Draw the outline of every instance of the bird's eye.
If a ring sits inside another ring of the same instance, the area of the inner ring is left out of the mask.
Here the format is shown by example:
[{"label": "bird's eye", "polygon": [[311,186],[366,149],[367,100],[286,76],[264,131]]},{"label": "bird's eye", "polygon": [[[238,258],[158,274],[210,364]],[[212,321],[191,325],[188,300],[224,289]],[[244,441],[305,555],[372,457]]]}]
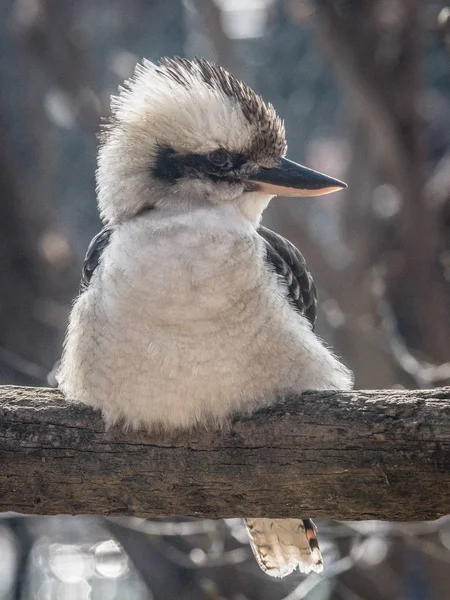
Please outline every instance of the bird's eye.
[{"label": "bird's eye", "polygon": [[229,153],[223,149],[218,149],[208,154],[208,160],[214,165],[220,167],[228,166],[231,162]]}]

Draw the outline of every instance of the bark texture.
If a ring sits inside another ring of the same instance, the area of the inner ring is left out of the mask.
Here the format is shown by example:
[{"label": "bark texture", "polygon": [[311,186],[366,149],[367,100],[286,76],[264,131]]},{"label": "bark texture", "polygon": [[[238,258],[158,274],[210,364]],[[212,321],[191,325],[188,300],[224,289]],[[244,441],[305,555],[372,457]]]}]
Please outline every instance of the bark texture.
[{"label": "bark texture", "polygon": [[85,406],[68,404],[57,390],[6,386],[0,389],[0,510],[49,515],[58,513],[112,515],[133,515],[143,517],[185,515],[214,518],[237,516],[306,517],[321,516],[338,519],[420,520],[437,518],[450,511],[450,387],[413,391],[387,390],[380,391],[316,392],[285,400],[250,416],[238,416],[228,428],[218,431],[197,430],[169,435],[164,433],[124,432],[119,428],[105,429],[100,415]]}]

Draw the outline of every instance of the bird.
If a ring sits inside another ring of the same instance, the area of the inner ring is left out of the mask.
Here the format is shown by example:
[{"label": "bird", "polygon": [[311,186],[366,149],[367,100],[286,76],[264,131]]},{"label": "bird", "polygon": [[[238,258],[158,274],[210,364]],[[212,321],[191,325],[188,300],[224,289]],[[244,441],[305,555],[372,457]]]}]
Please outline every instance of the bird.
[{"label": "bird", "polygon": [[[80,293],[73,304],[56,379],[67,400],[100,409],[107,426],[121,423],[124,428],[173,431],[201,427],[224,427],[237,413],[248,413],[288,395],[310,390],[351,389],[354,376],[314,332],[317,302],[315,285],[300,250],[280,235],[261,225],[262,214],[274,196],[300,197],[326,194],[346,188],[344,182],[286,159],[287,145],[284,123],[270,104],[222,67],[206,60],[175,57],[153,62],[143,59],[111,100],[111,115],[100,133],[96,178],[98,206],[103,228],[89,246],[82,272]],[[249,518],[245,520],[253,552],[261,568],[272,577],[284,577],[296,570],[321,572],[323,565],[314,523],[309,519]]]}]

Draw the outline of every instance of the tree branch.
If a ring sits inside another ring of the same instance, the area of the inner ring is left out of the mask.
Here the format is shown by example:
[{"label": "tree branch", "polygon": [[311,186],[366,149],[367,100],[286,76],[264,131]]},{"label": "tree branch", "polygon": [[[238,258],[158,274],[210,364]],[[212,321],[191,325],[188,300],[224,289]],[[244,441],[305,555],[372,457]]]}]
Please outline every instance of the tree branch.
[{"label": "tree branch", "polygon": [[434,519],[450,511],[450,387],[416,391],[395,390],[309,393],[279,403],[249,416],[238,416],[229,427],[218,432],[201,429],[173,434],[136,432],[127,434],[119,428],[105,429],[100,416],[85,406],[67,404],[57,390],[6,386],[0,388],[0,511],[14,511],[37,514],[86,513],[107,515],[166,516],[179,514],[215,518],[247,515],[273,517],[325,516],[330,518],[407,520]]}]

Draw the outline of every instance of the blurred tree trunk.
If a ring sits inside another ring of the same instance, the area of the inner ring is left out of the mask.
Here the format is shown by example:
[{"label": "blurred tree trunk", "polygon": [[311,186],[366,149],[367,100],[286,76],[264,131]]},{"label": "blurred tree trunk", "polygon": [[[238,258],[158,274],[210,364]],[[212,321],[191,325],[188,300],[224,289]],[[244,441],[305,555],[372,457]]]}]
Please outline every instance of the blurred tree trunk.
[{"label": "blurred tree trunk", "polygon": [[[20,177],[14,172],[6,154],[7,143],[0,152],[0,287],[1,291],[0,304],[0,380],[10,383],[45,383],[46,372],[55,356],[58,340],[51,323],[46,318],[46,311],[51,300],[49,265],[40,249],[43,219],[36,219],[31,228],[27,215],[27,209]],[[37,217],[40,206],[34,206],[32,212]],[[2,127],[2,140],[7,139]]]},{"label": "blurred tree trunk", "polygon": [[399,212],[387,226],[382,227],[374,206],[373,192],[361,178],[351,179],[344,222],[347,239],[357,259],[352,269],[355,282],[365,277],[374,264],[382,264],[385,269],[387,292],[401,334],[410,347],[437,362],[447,360],[450,355],[450,289],[443,273],[441,254],[447,243],[440,222],[442,217],[439,207],[432,205],[426,191],[426,184],[434,166],[427,162],[429,153],[426,124],[420,113],[420,103],[423,98],[422,77],[420,59],[424,7],[419,0],[372,1],[352,0],[341,4],[330,0],[315,0],[322,27],[322,40],[329,50],[342,77],[356,128],[363,132],[354,148],[354,164],[360,164],[362,155],[373,163],[375,181],[388,183],[397,190],[401,204]]},{"label": "blurred tree trunk", "polygon": [[94,199],[95,137],[101,115],[107,115],[109,95],[121,80],[129,75],[141,53],[133,54],[133,44],[147,47],[150,38],[160,54],[181,54],[184,40],[182,15],[183,9],[180,0],[168,0],[164,3],[119,0],[109,3],[105,0],[94,3],[85,0],[77,2],[11,0],[0,6],[0,16],[6,25],[0,36],[3,60],[0,71],[3,97],[0,108],[1,134],[0,163],[0,231],[2,238],[0,249],[0,382],[45,384],[46,375],[59,355],[71,301],[78,291],[80,264],[89,239],[100,228]]}]

